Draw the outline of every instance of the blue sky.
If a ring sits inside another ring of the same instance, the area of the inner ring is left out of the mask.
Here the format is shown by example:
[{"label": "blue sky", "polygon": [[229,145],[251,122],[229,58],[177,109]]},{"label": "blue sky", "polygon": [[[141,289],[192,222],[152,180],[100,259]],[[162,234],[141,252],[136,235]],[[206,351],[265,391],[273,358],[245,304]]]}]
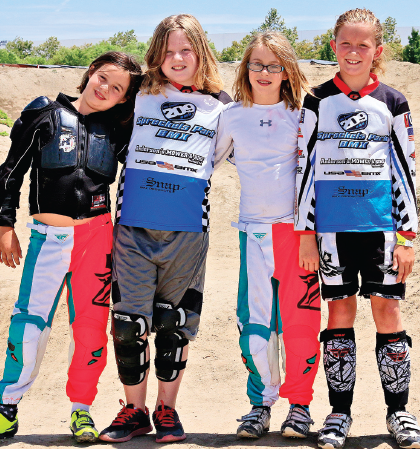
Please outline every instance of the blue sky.
[{"label": "blue sky", "polygon": [[119,2],[112,0],[11,0],[2,2],[1,11],[0,40],[13,40],[17,35],[27,40],[42,41],[51,36],[56,36],[59,40],[72,39],[108,38],[117,32],[134,29],[138,36],[150,36],[160,20],[169,15],[185,12],[195,15],[208,33],[236,33],[247,32],[259,26],[270,8],[276,8],[289,27],[295,26],[300,30],[322,30],[332,27],[338,15],[348,9],[359,7],[366,7],[372,10],[381,21],[390,16],[395,18],[399,27],[420,26],[420,1],[397,2],[389,0],[340,1],[326,0],[273,1],[267,2],[255,0],[183,0],[178,2],[167,0],[124,0]]}]

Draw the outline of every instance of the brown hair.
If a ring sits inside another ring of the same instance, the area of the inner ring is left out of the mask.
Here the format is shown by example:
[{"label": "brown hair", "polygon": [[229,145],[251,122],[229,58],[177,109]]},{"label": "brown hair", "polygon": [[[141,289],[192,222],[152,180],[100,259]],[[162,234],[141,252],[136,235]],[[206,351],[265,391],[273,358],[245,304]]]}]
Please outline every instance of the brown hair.
[{"label": "brown hair", "polygon": [[194,51],[198,58],[198,67],[195,75],[194,84],[199,90],[203,90],[207,92],[219,92],[223,87],[223,82],[217,68],[216,61],[208,43],[206,35],[201,26],[195,17],[189,14],[180,14],[167,17],[161,21],[155,30],[148,50],[145,56],[145,60],[147,68],[141,88],[142,93],[157,95],[164,92],[164,85],[168,82],[168,78],[162,72],[161,67],[166,56],[169,35],[171,31],[180,30],[184,31]]},{"label": "brown hair", "polygon": [[244,107],[253,106],[252,91],[252,87],[249,81],[249,72],[247,66],[251,56],[252,51],[259,46],[266,46],[280,61],[280,62],[289,78],[282,81],[280,89],[279,101],[284,101],[286,108],[290,106],[292,110],[301,108],[302,98],[302,89],[306,92],[312,95],[309,83],[298,65],[296,54],[286,37],[278,32],[270,31],[256,34],[248,44],[241,62],[237,69],[237,76],[233,88],[235,101],[242,101]]},{"label": "brown hair", "polygon": [[[383,29],[381,23],[373,13],[369,10],[364,8],[362,9],[357,8],[352,10],[347,11],[339,16],[336,22],[333,32],[335,41],[340,29],[345,23],[365,23],[371,25],[375,40],[376,47],[383,45]],[[372,66],[370,72],[377,74],[378,73],[385,73],[385,68],[386,56],[383,51],[382,54],[372,62]]]},{"label": "brown hair", "polygon": [[115,106],[114,107],[120,122],[125,123],[129,121],[133,115],[134,110],[135,98],[140,86],[141,82],[142,69],[135,57],[122,52],[115,51],[111,51],[101,55],[90,64],[88,69],[83,76],[80,84],[77,88],[81,94],[83,93],[89,81],[89,77],[104,65],[111,64],[128,72],[130,76],[130,83],[125,96],[126,102]]}]

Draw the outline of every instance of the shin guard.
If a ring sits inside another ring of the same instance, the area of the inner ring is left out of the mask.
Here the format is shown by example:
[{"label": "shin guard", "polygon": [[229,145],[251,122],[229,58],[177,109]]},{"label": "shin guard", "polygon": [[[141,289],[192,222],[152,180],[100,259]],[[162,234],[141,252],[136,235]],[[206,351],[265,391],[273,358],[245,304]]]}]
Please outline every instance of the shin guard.
[{"label": "shin guard", "polygon": [[324,343],[324,366],[329,392],[329,396],[330,404],[333,408],[333,413],[345,413],[349,415],[352,402],[356,375],[356,348],[355,337],[353,328],[338,329],[324,330],[320,336],[320,341]]},{"label": "shin guard", "polygon": [[404,411],[408,400],[410,378],[411,376],[409,347],[411,347],[411,338],[407,336],[405,331],[395,333],[383,334],[377,333],[376,340],[376,352],[377,362],[386,403],[388,407],[388,414],[397,411]]}]

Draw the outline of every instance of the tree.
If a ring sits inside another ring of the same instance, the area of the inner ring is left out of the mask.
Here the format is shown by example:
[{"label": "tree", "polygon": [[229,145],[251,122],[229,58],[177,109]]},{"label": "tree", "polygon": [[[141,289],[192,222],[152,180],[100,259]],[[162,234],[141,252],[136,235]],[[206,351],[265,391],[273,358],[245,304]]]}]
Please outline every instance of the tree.
[{"label": "tree", "polygon": [[8,49],[0,49],[0,63],[7,64],[15,64],[19,62],[19,60],[16,54],[7,50]]},{"label": "tree", "polygon": [[134,31],[133,29],[125,32],[120,32],[116,33],[113,37],[109,38],[108,41],[111,45],[121,47],[125,47],[129,45],[129,44],[136,43],[137,39]]},{"label": "tree", "polygon": [[295,43],[295,51],[297,55],[298,59],[313,59],[314,57],[313,53],[314,53],[313,43],[310,42],[306,40],[304,40]]},{"label": "tree", "polygon": [[385,43],[401,43],[401,41],[400,36],[396,34],[396,19],[393,18],[388,16],[382,24],[383,30],[383,39]]},{"label": "tree", "polygon": [[419,31],[418,31],[413,28],[411,34],[408,39],[409,41],[408,45],[404,47],[403,54],[403,60],[414,63],[420,63],[420,35]]},{"label": "tree", "polygon": [[31,41],[26,41],[19,37],[17,37],[12,41],[7,42],[6,47],[7,50],[16,54],[18,57],[23,59],[28,56],[32,54],[33,48],[33,42]]},{"label": "tree", "polygon": [[47,60],[48,60],[54,57],[54,56],[58,51],[60,47],[60,43],[56,37],[49,37],[45,42],[37,47],[34,48],[33,53],[37,56],[43,57]]},{"label": "tree", "polygon": [[253,33],[257,32],[272,31],[277,31],[283,33],[293,46],[298,38],[297,28],[295,27],[291,29],[286,27],[284,19],[279,15],[276,8],[271,8],[266,16],[264,21]]},{"label": "tree", "polygon": [[330,42],[334,37],[332,29],[328,29],[326,33],[325,33],[320,36],[316,36],[313,41],[314,52],[313,53],[313,58],[316,59],[331,61],[336,61],[335,55],[331,47]]}]

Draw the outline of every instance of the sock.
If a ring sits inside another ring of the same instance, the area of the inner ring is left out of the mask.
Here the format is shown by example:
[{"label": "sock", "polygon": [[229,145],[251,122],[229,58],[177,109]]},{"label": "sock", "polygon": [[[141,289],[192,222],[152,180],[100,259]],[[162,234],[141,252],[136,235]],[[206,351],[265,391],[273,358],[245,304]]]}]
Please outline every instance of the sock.
[{"label": "sock", "polygon": [[74,402],[72,404],[71,414],[72,413],[78,409],[83,410],[89,412],[90,408],[90,406],[82,403]]}]

